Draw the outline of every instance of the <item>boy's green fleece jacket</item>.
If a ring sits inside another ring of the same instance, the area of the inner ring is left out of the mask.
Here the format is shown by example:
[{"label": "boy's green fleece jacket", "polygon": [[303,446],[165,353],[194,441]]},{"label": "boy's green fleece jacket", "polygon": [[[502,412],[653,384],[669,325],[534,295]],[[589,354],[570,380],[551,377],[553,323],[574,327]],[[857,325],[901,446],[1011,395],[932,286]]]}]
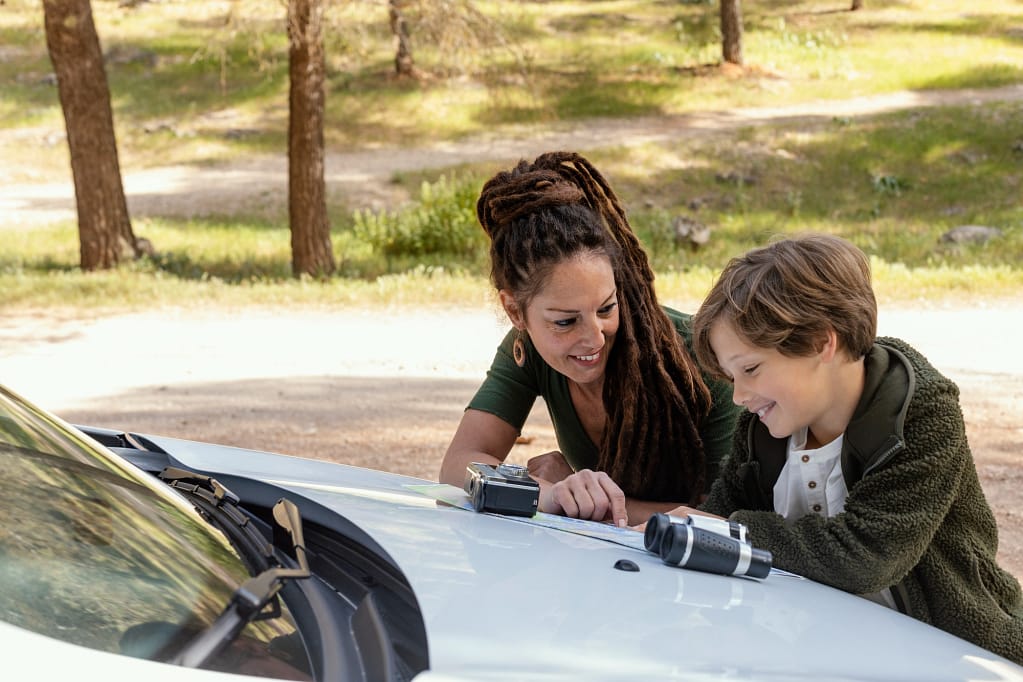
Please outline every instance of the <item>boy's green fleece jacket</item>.
[{"label": "boy's green fleece jacket", "polygon": [[967,439],[956,385],[937,371],[920,353],[898,339],[879,338],[865,360],[865,389],[844,435],[840,466],[849,492],[844,511],[828,519],[814,513],[788,522],[773,510],[773,487],[786,460],[787,438],[775,439],[751,412],[740,416],[732,450],[701,509],[746,524],[753,545],[772,551],[775,566],[855,594],[873,594],[889,587],[899,610],[1023,665],[1023,598],[1018,580],[997,565],[997,524],[982,490]]}]

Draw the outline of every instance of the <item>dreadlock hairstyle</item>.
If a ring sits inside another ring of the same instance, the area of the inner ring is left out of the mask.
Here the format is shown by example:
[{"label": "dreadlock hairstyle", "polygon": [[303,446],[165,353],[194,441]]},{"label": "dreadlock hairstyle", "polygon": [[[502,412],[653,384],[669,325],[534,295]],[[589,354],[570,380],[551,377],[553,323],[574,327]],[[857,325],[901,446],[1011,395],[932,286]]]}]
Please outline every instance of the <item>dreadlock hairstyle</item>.
[{"label": "dreadlock hairstyle", "polygon": [[566,152],[544,153],[531,164],[523,160],[512,170],[498,173],[484,185],[476,207],[478,220],[490,238],[491,278],[496,289],[509,291],[523,311],[546,283],[555,265],[586,251],[608,257],[614,270],[621,314],[617,340],[610,353],[603,388],[603,402],[607,417],[597,469],[606,472],[629,496],[656,501],[694,501],[702,494],[706,477],[705,452],[698,428],[710,413],[711,395],[670,319],[659,306],[653,286],[654,273],[617,197],[602,175],[582,155]]}]

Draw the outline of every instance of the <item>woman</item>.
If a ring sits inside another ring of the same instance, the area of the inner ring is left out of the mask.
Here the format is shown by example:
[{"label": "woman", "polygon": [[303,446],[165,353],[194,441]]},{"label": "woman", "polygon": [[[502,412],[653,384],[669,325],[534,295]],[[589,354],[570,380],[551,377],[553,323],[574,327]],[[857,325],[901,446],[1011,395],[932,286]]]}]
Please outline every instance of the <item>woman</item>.
[{"label": "woman", "polygon": [[477,219],[490,238],[491,277],[513,328],[500,346],[487,377],[466,410],[441,465],[440,481],[461,486],[469,462],[500,463],[507,457],[536,398],[542,395],[552,418],[560,450],[530,459],[529,473],[541,483],[539,510],[624,525],[644,522],[653,512],[670,510],[681,502],[701,500],[731,442],[736,414],[728,384],[705,381],[689,353],[689,316],[657,305],[650,266],[616,196],[600,173],[584,158],[574,153],[552,152],[493,176],[484,186],[477,204]]}]

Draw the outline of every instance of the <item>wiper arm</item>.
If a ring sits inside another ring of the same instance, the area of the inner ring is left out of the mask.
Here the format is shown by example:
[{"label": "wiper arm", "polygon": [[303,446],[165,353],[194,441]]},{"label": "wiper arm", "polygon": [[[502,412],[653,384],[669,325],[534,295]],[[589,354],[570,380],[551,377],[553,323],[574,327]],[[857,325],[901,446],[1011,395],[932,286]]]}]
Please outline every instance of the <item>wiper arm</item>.
[{"label": "wiper arm", "polygon": [[238,504],[240,500],[236,495],[212,477],[201,475],[191,471],[174,467],[165,467],[158,477],[170,485],[191,493],[201,489],[205,489],[213,494],[213,501],[218,505],[228,502],[234,505]]},{"label": "wiper arm", "polygon": [[307,578],[311,575],[306,554],[300,512],[293,502],[282,498],[273,507],[273,518],[275,522],[275,541],[278,537],[278,529],[290,534],[290,547],[299,567],[295,569],[276,567],[268,569],[249,579],[236,590],[227,606],[210,627],[198,635],[168,662],[174,664],[194,668],[202,666],[233,641],[246,625],[256,619],[266,606],[275,599],[280,589],[289,581]]},{"label": "wiper arm", "polygon": [[[168,466],[164,468],[158,477],[169,485],[189,498],[201,515],[225,534],[250,566],[252,573],[261,572],[272,565],[273,548],[264,535],[250,523],[250,519],[238,506],[240,498],[214,478],[183,469]],[[284,547],[291,544],[277,537],[279,531],[275,530],[274,541]]]}]

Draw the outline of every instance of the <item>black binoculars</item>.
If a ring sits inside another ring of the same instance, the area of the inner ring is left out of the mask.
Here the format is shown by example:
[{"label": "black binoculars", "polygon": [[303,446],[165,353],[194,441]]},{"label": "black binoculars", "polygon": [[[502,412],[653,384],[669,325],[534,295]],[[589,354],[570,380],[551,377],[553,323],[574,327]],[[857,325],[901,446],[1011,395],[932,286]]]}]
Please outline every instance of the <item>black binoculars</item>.
[{"label": "black binoculars", "polygon": [[765,578],[770,572],[773,558],[769,551],[753,547],[748,539],[746,527],[736,522],[704,516],[692,515],[682,518],[659,513],[651,516],[646,525],[643,544],[647,550],[658,555],[665,564],[725,575],[735,575]]}]

